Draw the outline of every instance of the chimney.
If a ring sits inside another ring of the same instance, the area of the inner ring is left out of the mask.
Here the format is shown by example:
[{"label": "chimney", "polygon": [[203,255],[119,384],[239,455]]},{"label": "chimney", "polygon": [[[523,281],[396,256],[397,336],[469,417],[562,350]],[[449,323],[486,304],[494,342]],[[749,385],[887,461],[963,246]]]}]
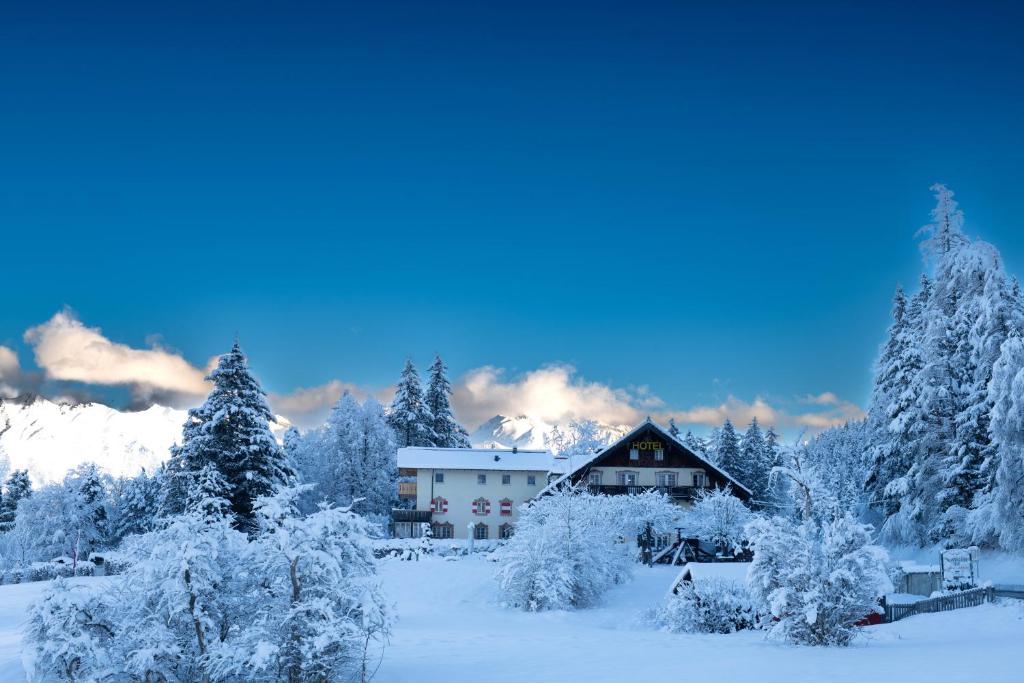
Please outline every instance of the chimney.
[{"label": "chimney", "polygon": [[500,461],[500,455],[496,454],[494,456],[494,461],[496,462]]}]

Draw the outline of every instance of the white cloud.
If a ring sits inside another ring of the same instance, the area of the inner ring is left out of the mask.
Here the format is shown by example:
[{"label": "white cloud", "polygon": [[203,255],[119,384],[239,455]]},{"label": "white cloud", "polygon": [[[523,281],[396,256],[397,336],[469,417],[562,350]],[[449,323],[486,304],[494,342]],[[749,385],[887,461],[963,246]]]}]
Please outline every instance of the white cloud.
[{"label": "white cloud", "polygon": [[22,375],[19,360],[16,353],[11,349],[5,346],[0,346],[0,398],[11,398],[17,396],[19,392],[18,387]]},{"label": "white cloud", "polygon": [[804,398],[804,402],[814,405],[836,405],[840,403],[840,400],[835,393],[827,391],[817,395],[808,395]]},{"label": "white cloud", "polygon": [[634,391],[613,388],[597,382],[589,382],[577,376],[574,367],[567,365],[552,365],[528,372],[520,377],[510,380],[504,379],[504,370],[489,365],[468,372],[453,386],[453,405],[457,416],[468,427],[473,428],[497,414],[513,417],[525,415],[550,423],[563,423],[569,420],[587,418],[611,425],[632,424],[644,418],[643,408],[660,405],[660,401],[642,388]]},{"label": "white cloud", "polygon": [[25,331],[25,341],[33,348],[36,363],[49,379],[73,381],[99,385],[122,385],[131,387],[137,396],[183,396],[199,397],[208,392],[208,384],[203,380],[204,372],[178,354],[155,345],[147,349],[138,349],[112,341],[103,335],[99,328],[89,328],[82,324],[69,309],[57,313],[49,321]]},{"label": "white cloud", "polygon": [[731,395],[720,404],[709,406],[697,406],[681,411],[668,411],[659,416],[666,420],[671,417],[681,424],[703,425],[712,427],[721,425],[726,418],[741,428],[756,417],[762,425],[772,425],[779,429],[806,429],[818,431],[864,417],[864,411],[856,404],[841,399],[831,391],[816,395],[806,396],[799,402],[827,408],[823,410],[792,412],[780,407],[771,405],[761,397],[755,398],[753,402],[746,402]]},{"label": "white cloud", "polygon": [[379,390],[373,390],[348,382],[335,379],[322,385],[311,387],[301,387],[285,394],[270,392],[267,397],[273,412],[284,416],[299,427],[306,428],[317,426],[324,422],[331,408],[346,390],[361,402],[371,395],[382,402],[388,402],[395,391],[391,387]]}]

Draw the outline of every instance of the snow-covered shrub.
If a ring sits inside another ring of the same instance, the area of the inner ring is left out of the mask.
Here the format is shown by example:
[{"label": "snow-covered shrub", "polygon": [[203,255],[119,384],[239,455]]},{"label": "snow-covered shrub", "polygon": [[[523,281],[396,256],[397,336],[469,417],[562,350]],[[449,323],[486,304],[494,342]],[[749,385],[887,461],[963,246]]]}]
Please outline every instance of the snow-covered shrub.
[{"label": "snow-covered shrub", "polygon": [[79,592],[60,580],[33,609],[34,624],[25,637],[35,680],[190,681],[332,681],[366,680],[370,674],[367,663],[389,630],[390,616],[374,576],[375,566],[367,534],[367,522],[349,511],[325,508],[303,519],[290,506],[298,492],[293,489],[256,501],[260,532],[252,538],[232,527],[232,512],[226,500],[209,494],[224,482],[216,476],[200,477],[184,513],[167,519],[158,530],[130,537],[123,552],[135,555],[121,580],[101,597]]},{"label": "snow-covered shrub", "polygon": [[652,534],[657,535],[670,534],[681,526],[684,514],[683,508],[673,502],[670,497],[658,490],[650,489],[639,494],[607,497],[606,504],[613,509],[613,519],[618,525],[618,531],[627,541],[646,531],[649,524]]},{"label": "snow-covered shrub", "polygon": [[507,604],[531,611],[584,607],[596,603],[608,588],[625,580],[631,572],[631,542],[623,543],[620,535],[621,521],[615,518],[616,507],[607,496],[594,496],[573,487],[567,487],[544,497],[523,508],[516,532],[503,549],[498,551],[497,560],[501,565],[496,576]]},{"label": "snow-covered shrub", "polygon": [[110,618],[114,612],[103,591],[72,584],[58,577],[44,592],[30,610],[25,637],[24,661],[29,681],[91,681],[108,680],[118,662],[115,645],[116,627]]},{"label": "snow-covered shrub", "polygon": [[349,510],[324,506],[304,519],[295,514],[294,504],[304,487],[297,487],[258,500],[255,509],[261,532],[249,555],[253,573],[259,578],[257,595],[245,614],[246,619],[232,648],[222,648],[211,652],[211,671],[220,679],[233,677],[250,678],[255,671],[285,672],[289,681],[367,680],[371,661],[376,661],[375,646],[382,647],[391,627],[391,611],[379,587],[371,545],[368,539],[369,523]]},{"label": "snow-covered shrub", "polygon": [[798,524],[785,518],[755,519],[747,528],[755,556],[748,577],[748,588],[759,609],[775,618],[765,623],[770,635],[791,643],[813,645],[848,645],[856,633],[856,624],[870,614],[879,611],[878,598],[893,588],[885,568],[887,553],[871,543],[871,527],[858,522],[848,512],[829,520],[811,517]]},{"label": "snow-covered shrub", "polygon": [[62,482],[48,485],[34,491],[19,502],[13,528],[2,537],[2,554],[13,559],[12,563],[26,565],[35,562],[47,562],[56,557],[70,557],[73,565],[88,556],[92,550],[105,546],[108,540],[110,506],[107,488],[111,478],[99,474],[93,464],[83,464],[68,473]]},{"label": "snow-covered shrub", "polygon": [[717,551],[724,554],[734,553],[746,539],[745,527],[752,518],[752,514],[739,498],[733,496],[731,487],[700,490],[693,505],[685,514],[685,523],[687,532],[704,541],[713,543]]},{"label": "snow-covered shrub", "polygon": [[686,582],[680,585],[676,593],[669,597],[665,605],[653,613],[653,622],[660,627],[672,632],[732,633],[739,630],[755,628],[758,624],[757,611],[746,586],[738,582],[717,577],[711,577],[697,582]]}]

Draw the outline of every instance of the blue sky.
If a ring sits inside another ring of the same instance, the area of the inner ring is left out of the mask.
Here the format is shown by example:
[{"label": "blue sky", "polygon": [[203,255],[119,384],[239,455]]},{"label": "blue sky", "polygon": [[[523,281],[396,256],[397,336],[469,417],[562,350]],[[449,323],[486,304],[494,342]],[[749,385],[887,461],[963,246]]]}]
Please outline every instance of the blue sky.
[{"label": "blue sky", "polygon": [[[6,6],[0,19],[0,266],[6,293],[0,312],[0,344],[17,356],[21,375],[46,379],[52,392],[61,373],[23,335],[69,306],[79,324],[124,349],[165,348],[198,369],[239,335],[266,387],[281,395],[338,381],[377,391],[393,382],[406,355],[425,365],[438,350],[458,377],[485,366],[505,369],[489,386],[514,393],[542,368],[573,366],[565,385],[610,394],[641,412],[762,403],[791,414],[846,402],[863,405],[896,282],[914,283],[921,268],[913,233],[927,218],[933,181],[953,186],[966,212],[968,231],[996,243],[1014,274],[1024,270],[1018,214],[1024,112],[1022,10],[1010,3],[933,3],[917,6],[817,3],[425,3],[103,3]],[[140,378],[100,374],[67,385],[115,402],[136,391]],[[829,391],[838,401],[803,402]]]}]

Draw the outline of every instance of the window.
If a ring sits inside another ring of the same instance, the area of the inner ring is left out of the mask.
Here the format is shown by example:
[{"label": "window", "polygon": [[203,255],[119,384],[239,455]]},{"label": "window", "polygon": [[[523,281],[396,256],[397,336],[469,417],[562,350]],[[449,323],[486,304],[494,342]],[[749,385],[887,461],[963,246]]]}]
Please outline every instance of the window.
[{"label": "window", "polygon": [[639,449],[635,447],[632,448],[630,448],[629,455],[629,459],[633,461],[639,461]]},{"label": "window", "polygon": [[510,485],[511,483],[511,475],[509,474],[503,474],[502,477],[502,485]]},{"label": "window", "polygon": [[507,498],[499,501],[499,512],[501,516],[511,516],[512,512],[513,501]]},{"label": "window", "polygon": [[513,524],[505,523],[499,526],[499,539],[508,539],[512,537],[514,529]]},{"label": "window", "polygon": [[659,448],[654,450],[654,459],[657,461],[664,461],[664,449]]},{"label": "window", "polygon": [[443,514],[448,512],[448,501],[440,496],[433,499],[432,504],[432,513]]},{"label": "window", "polygon": [[490,515],[490,501],[484,498],[479,498],[472,502],[472,512],[477,515]]},{"label": "window", "polygon": [[588,484],[595,486],[600,486],[602,481],[602,472],[599,470],[595,471],[588,472]]},{"label": "window", "polygon": [[482,523],[478,523],[474,528],[473,535],[474,539],[479,540],[485,540],[489,538],[489,528],[486,524]]},{"label": "window", "polygon": [[477,477],[477,483],[480,485],[485,485],[487,482],[487,475],[485,474],[478,474]]},{"label": "window", "polygon": [[693,472],[693,486],[695,487],[702,488],[707,486],[707,482],[706,475],[702,472]]},{"label": "window", "polygon": [[534,475],[528,475],[527,478],[527,485],[530,486],[535,486],[536,484],[536,476]]},{"label": "window", "polygon": [[677,484],[677,474],[673,472],[658,472],[656,475],[656,484],[660,487],[675,487]]},{"label": "window", "polygon": [[621,486],[636,486],[638,479],[638,472],[623,471],[623,472],[616,472],[617,484]]},{"label": "window", "polygon": [[444,483],[444,473],[442,472],[435,472],[434,479],[436,484],[437,483]]},{"label": "window", "polygon": [[436,523],[432,525],[432,534],[434,539],[452,539],[454,535],[454,526],[450,523],[442,523],[440,524]]}]

